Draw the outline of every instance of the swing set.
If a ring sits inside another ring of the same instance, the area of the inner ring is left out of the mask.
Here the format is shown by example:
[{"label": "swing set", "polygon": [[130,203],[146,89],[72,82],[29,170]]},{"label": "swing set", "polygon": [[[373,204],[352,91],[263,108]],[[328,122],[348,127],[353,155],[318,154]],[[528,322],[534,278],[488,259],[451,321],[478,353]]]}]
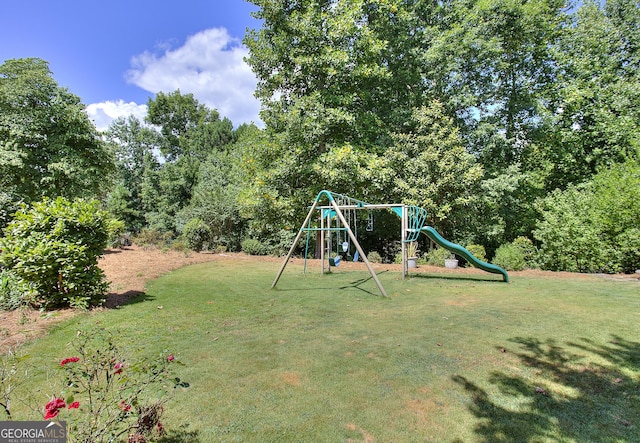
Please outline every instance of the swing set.
[{"label": "swing set", "polygon": [[[327,262],[331,266],[339,266],[341,259],[339,252],[349,253],[352,245],[355,249],[353,260],[357,261],[361,258],[384,297],[388,296],[357,239],[357,210],[390,210],[401,218],[402,270],[402,277],[405,278],[408,272],[408,244],[416,241],[422,232],[437,244],[461,256],[471,264],[488,272],[502,274],[504,281],[508,283],[508,275],[505,270],[495,265],[479,260],[465,248],[444,239],[434,228],[424,225],[427,217],[427,211],[419,207],[401,204],[371,204],[343,195],[324,190],[318,194],[289,251],[271,287],[276,286],[298,243],[304,233],[306,233],[305,260],[304,269],[306,273],[306,261],[312,232],[320,232],[322,273],[325,274]],[[373,212],[368,213],[366,231],[373,231]],[[320,222],[320,227],[312,227],[312,221],[317,211]],[[332,250],[334,234],[336,243],[335,255]],[[323,205],[319,204],[326,199],[328,203]]]}]

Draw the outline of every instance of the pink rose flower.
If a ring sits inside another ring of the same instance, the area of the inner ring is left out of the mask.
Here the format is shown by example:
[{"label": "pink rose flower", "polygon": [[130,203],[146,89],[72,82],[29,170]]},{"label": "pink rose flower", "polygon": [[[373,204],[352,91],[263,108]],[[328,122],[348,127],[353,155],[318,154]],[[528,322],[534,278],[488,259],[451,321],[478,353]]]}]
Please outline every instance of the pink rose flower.
[{"label": "pink rose flower", "polygon": [[59,409],[66,407],[66,404],[62,398],[55,398],[45,405],[46,414],[44,418],[45,420],[55,418],[58,414]]},{"label": "pink rose flower", "polygon": [[79,401],[73,401],[68,407],[68,409],[78,409],[80,405]]},{"label": "pink rose flower", "polygon": [[78,357],[69,357],[71,358],[67,358],[63,359],[60,363],[60,366],[64,366],[69,363],[74,363],[79,361],[81,359]]},{"label": "pink rose flower", "polygon": [[171,353],[167,358],[168,361],[171,362],[175,360],[175,358]]}]

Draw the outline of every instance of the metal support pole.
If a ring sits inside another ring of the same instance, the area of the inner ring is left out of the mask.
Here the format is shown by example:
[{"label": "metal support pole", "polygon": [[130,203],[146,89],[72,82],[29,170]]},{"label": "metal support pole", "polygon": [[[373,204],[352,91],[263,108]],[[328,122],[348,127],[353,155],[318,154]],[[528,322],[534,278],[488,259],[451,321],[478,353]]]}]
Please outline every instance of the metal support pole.
[{"label": "metal support pole", "polygon": [[326,247],[325,240],[325,221],[322,210],[320,210],[320,213],[321,231],[320,230],[321,239],[320,243],[321,247],[320,255],[322,270],[322,274],[324,274],[325,270],[325,245]]},{"label": "metal support pole", "polygon": [[403,205],[402,209],[401,226],[401,233],[402,255],[402,278],[404,279],[408,273],[407,246],[405,241],[406,239],[406,234],[408,226],[408,209],[406,205]]},{"label": "metal support pole", "polygon": [[299,240],[315,210],[317,205],[317,201],[315,201],[310,210],[295,239],[275,279],[272,284],[271,289],[275,287],[285,268],[294,251],[297,244]]}]

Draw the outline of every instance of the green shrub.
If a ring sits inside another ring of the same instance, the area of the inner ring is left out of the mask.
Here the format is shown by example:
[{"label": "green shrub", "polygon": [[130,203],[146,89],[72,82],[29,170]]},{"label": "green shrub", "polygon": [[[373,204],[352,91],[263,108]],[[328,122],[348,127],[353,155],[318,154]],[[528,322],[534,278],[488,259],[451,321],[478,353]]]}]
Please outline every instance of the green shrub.
[{"label": "green shrub", "polygon": [[[190,250],[185,239],[181,236],[173,240],[170,244],[170,245],[169,249],[174,251],[181,252],[189,252]],[[164,252],[164,247],[163,250]]]},{"label": "green shrub", "polygon": [[424,262],[429,265],[438,266],[444,267],[445,259],[450,258],[452,254],[447,249],[443,248],[437,248],[427,252],[424,256]]},{"label": "green shrub", "polygon": [[520,236],[515,239],[512,243],[513,245],[521,250],[523,254],[525,262],[525,268],[537,268],[537,256],[538,252],[537,249],[533,243],[528,237]]},{"label": "green shrub", "polygon": [[97,266],[97,258],[102,255],[107,244],[109,219],[107,213],[100,209],[100,204],[97,200],[89,201],[78,199],[71,201],[60,197],[55,200],[45,199],[41,202],[34,203],[32,207],[22,206],[5,230],[5,237],[0,240],[0,248],[3,252],[0,256],[0,264],[14,272],[20,282],[19,287],[27,293],[32,304],[47,308],[75,305],[83,307],[101,303],[108,288],[103,271]]},{"label": "green shrub", "polygon": [[267,249],[263,243],[256,239],[245,239],[241,244],[242,251],[250,255],[266,255]]},{"label": "green shrub", "polygon": [[15,212],[19,210],[22,200],[16,196],[8,192],[0,191],[0,236],[2,231],[9,223],[12,219]]},{"label": "green shrub", "polygon": [[554,191],[543,200],[541,217],[533,234],[535,238],[541,244],[537,260],[544,269],[580,272],[632,272],[640,267],[640,243],[637,239],[638,223],[640,216],[640,165],[637,160],[630,159],[624,163],[612,165],[599,171],[591,181],[577,186],[571,186],[563,191]]},{"label": "green shrub", "polygon": [[373,251],[368,254],[367,255],[368,260],[372,263],[382,263],[382,258],[380,254],[376,251]]},{"label": "green shrub", "polygon": [[[272,255],[279,256],[283,256],[287,254],[297,234],[298,233],[294,231],[282,229],[275,233],[269,244],[267,252]],[[304,239],[300,238],[299,246],[304,246]]]},{"label": "green shrub", "polygon": [[204,245],[209,243],[211,236],[211,230],[203,220],[198,218],[193,218],[184,226],[182,234],[186,242],[186,246],[190,249],[198,252],[202,250]]},{"label": "green shrub", "polygon": [[125,246],[129,246],[131,242],[130,241],[129,237],[125,232],[125,222],[121,220],[117,219],[110,219],[108,225],[108,237],[109,235],[108,245],[112,248],[121,248]]},{"label": "green shrub", "polygon": [[[484,247],[484,246],[477,244],[470,244],[466,246],[466,248],[469,252],[479,260],[486,262],[487,260],[486,255],[486,251]],[[466,265],[469,266],[469,264]]]},{"label": "green shrub", "polygon": [[14,310],[29,304],[28,293],[27,288],[24,288],[22,282],[12,270],[8,269],[2,269],[0,272],[0,310],[6,310],[4,311]]},{"label": "green shrub", "polygon": [[172,233],[168,231],[163,231],[158,229],[152,228],[145,228],[138,233],[133,239],[133,243],[145,248],[154,247],[162,248],[168,245],[172,237]]},{"label": "green shrub", "polygon": [[523,250],[512,243],[508,243],[500,246],[497,250],[492,263],[499,266],[506,270],[517,271],[524,269],[526,264]]}]

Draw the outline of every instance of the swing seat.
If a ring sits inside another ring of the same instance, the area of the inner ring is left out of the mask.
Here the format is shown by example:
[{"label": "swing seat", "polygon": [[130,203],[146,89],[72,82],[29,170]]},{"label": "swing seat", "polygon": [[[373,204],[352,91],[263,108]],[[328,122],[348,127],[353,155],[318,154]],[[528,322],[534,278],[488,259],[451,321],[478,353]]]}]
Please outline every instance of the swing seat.
[{"label": "swing seat", "polygon": [[341,260],[340,256],[337,256],[333,258],[329,258],[329,265],[331,266],[335,266],[335,267],[339,266]]}]

